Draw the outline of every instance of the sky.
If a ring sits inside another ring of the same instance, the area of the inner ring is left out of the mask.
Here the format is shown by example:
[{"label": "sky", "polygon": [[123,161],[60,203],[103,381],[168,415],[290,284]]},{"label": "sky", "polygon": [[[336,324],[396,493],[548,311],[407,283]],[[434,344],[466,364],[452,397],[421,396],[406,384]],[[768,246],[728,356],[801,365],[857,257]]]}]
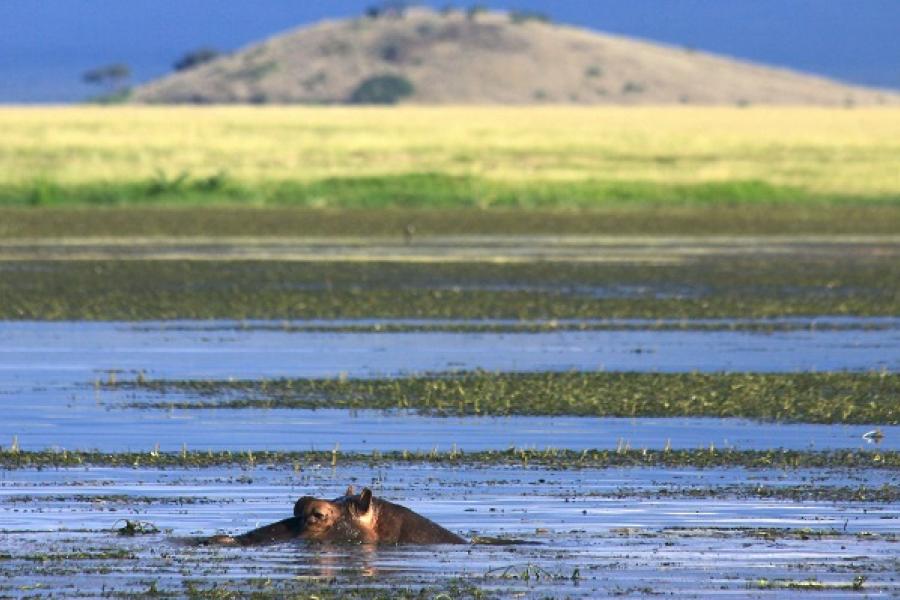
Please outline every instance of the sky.
[{"label": "sky", "polygon": [[[97,92],[81,81],[83,71],[116,61],[131,65],[136,83],[165,75],[185,52],[206,45],[227,52],[295,27],[329,18],[356,16],[376,1],[345,0],[0,0],[0,103],[44,103],[80,101]],[[481,0],[489,8],[535,10],[549,14],[556,21],[806,71],[864,85],[900,89],[900,0]],[[421,2],[437,7],[455,3],[444,1]],[[461,8],[475,2],[455,2]]]}]

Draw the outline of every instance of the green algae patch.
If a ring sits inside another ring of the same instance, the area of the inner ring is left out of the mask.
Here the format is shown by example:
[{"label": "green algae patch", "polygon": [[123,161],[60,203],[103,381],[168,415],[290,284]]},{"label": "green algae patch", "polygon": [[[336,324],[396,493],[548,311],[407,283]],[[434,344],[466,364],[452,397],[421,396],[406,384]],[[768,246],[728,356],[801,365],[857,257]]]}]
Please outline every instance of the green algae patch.
[{"label": "green algae patch", "polygon": [[142,379],[105,385],[139,389],[158,393],[177,392],[189,394],[189,398],[132,403],[127,407],[171,409],[272,408],[316,409],[321,408],[395,410],[410,410],[429,415],[562,415],[608,417],[689,417],[746,418],[770,421],[818,423],[893,424],[900,422],[900,375],[886,372],[866,373],[843,372],[770,374],[736,373],[545,372],[537,373],[472,373],[389,379],[293,379],[214,381],[161,381]]},{"label": "green algae patch", "polygon": [[468,452],[458,449],[447,452],[431,451],[401,451],[361,453],[335,451],[233,451],[131,452],[106,453],[95,451],[25,451],[0,450],[0,468],[10,470],[21,469],[111,467],[142,469],[199,468],[220,466],[252,468],[290,468],[296,470],[323,466],[362,465],[373,467],[396,465],[431,465],[476,467],[485,466],[537,467],[563,470],[631,467],[694,468],[817,469],[835,468],[900,470],[900,451],[800,451],[778,450],[742,451],[727,449],[653,450],[646,449],[588,450],[510,448],[503,450]]}]

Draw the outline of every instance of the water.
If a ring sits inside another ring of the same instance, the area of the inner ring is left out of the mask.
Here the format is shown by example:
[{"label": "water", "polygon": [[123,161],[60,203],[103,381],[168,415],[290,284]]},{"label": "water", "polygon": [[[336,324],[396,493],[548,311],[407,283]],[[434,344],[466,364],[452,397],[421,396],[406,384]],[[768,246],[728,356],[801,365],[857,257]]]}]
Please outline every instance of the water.
[{"label": "water", "polygon": [[[814,369],[896,369],[900,363],[900,327],[895,319],[826,319],[842,329],[784,331],[764,334],[751,331],[659,331],[637,330],[563,331],[544,333],[354,333],[284,330],[279,323],[230,321],[145,323],[85,322],[0,322],[0,403],[5,414],[0,426],[0,445],[16,436],[23,449],[64,448],[108,451],[188,448],[197,449],[327,449],[339,444],[344,450],[449,449],[455,444],[468,451],[515,446],[586,448],[614,448],[624,442],[635,448],[688,448],[705,447],[753,449],[776,447],[817,450],[868,447],[861,437],[870,427],[851,426],[762,424],[734,419],[634,419],[561,417],[431,418],[402,413],[288,410],[139,410],[120,407],[136,400],[159,400],[158,396],[139,391],[96,389],[94,383],[115,371],[121,380],[142,372],[152,379],[206,379],[283,377],[386,376],[478,368],[509,371],[596,369],[655,371],[791,371]],[[900,428],[884,426],[886,450],[900,448]],[[292,326],[338,327],[349,322],[292,322]]]},{"label": "water", "polygon": [[[270,467],[190,469],[94,468],[0,471],[0,597],[32,594],[85,597],[158,590],[182,597],[195,590],[270,591],[275,595],[375,588],[443,589],[469,584],[488,594],[519,597],[672,594],[687,597],[766,595],[786,597],[797,592],[784,587],[814,579],[817,598],[846,597],[854,577],[865,573],[864,591],[872,597],[898,595],[896,550],[900,506],[895,502],[771,499],[757,489],[797,486],[833,493],[862,486],[897,490],[897,472],[876,469],[780,470],[653,468],[554,470],[530,467],[447,467],[428,465],[337,466],[311,463],[296,469]],[[640,330],[640,322],[623,323],[623,329],[532,333],[340,332],[345,322],[298,322],[293,330],[271,322],[81,323],[0,322],[0,444],[17,436],[21,448],[97,448],[108,451],[163,449],[331,449],[337,444],[346,451],[450,449],[455,444],[467,451],[515,446],[582,448],[646,447],[767,449],[777,447],[814,450],[871,448],[860,436],[871,427],[759,423],[736,419],[635,419],[559,417],[437,418],[395,412],[319,410],[156,410],[122,408],[128,402],[160,399],[148,391],[95,387],[96,380],[134,378],[141,370],[150,378],[374,377],[481,368],[490,370],[791,371],[838,369],[897,371],[900,364],[900,327],[895,319],[834,319],[824,331],[793,320],[785,331]],[[288,516],[297,496],[340,496],[348,483],[371,486],[377,494],[401,503],[466,536],[513,536],[539,545],[499,547],[322,548],[296,543],[249,549],[186,546],[185,538],[245,530]],[[115,532],[126,519],[151,522],[160,532],[124,538]],[[900,426],[885,426],[882,449],[900,449]]]},{"label": "water", "polygon": [[[183,446],[193,450],[217,450],[232,449],[329,450],[337,445],[345,451],[432,450],[448,451],[454,446],[471,451],[511,447],[563,447],[573,449],[614,449],[626,443],[633,448],[724,448],[759,450],[773,447],[800,450],[875,449],[861,437],[873,426],[855,425],[765,424],[739,419],[692,418],[642,418],[638,419],[579,417],[425,417],[414,414],[359,411],[351,415],[341,410],[244,409],[236,410],[147,410],[119,409],[77,398],[62,406],[51,399],[44,404],[14,405],[6,409],[0,433],[3,446],[15,435],[21,448],[28,450],[51,448],[114,451],[147,451],[157,446],[164,451],[180,450]],[[900,450],[900,426],[880,426],[885,438],[878,447],[887,450]]]},{"label": "water", "polygon": [[40,382],[43,386],[91,381],[110,370],[141,371],[156,379],[298,377],[332,377],[344,374],[354,377],[391,376],[453,370],[525,371],[604,370],[649,371],[731,371],[786,372],[826,370],[900,370],[900,328],[847,330],[787,331],[768,333],[745,331],[658,331],[636,330],[568,331],[533,333],[343,333],[252,328],[242,330],[236,322],[227,331],[207,331],[200,327],[157,328],[113,322],[7,322],[0,324],[0,390],[16,383]]},{"label": "water", "polygon": [[[562,472],[531,468],[456,468],[397,466],[374,472],[366,467],[306,466],[302,472],[270,468],[186,470],[87,469],[74,481],[67,471],[26,471],[5,473],[0,481],[0,556],[0,595],[40,581],[42,593],[70,594],[73,580],[79,593],[98,593],[101,585],[118,590],[147,590],[148,581],[156,581],[159,589],[180,590],[182,570],[201,587],[218,583],[232,589],[251,589],[256,578],[271,579],[276,587],[301,579],[327,578],[334,587],[447,585],[459,577],[487,590],[536,597],[548,594],[588,598],[634,586],[683,596],[742,595],[760,578],[848,584],[857,572],[867,572],[869,593],[889,595],[900,591],[894,575],[898,506],[855,503],[795,502],[719,496],[678,500],[653,498],[651,493],[680,486],[710,488],[747,483],[777,487],[818,481],[827,486],[886,483],[892,479],[880,471],[862,475],[849,471],[804,471],[788,473],[726,469],[712,470],[620,469]],[[217,531],[235,533],[288,516],[299,495],[338,496],[349,482],[372,486],[376,495],[401,503],[466,536],[508,536],[539,543],[535,547],[317,548],[294,543],[242,550],[185,547],[177,539]],[[125,517],[153,522],[163,533],[122,539],[113,532]],[[107,574],[102,579],[81,574],[100,568]],[[125,550],[126,557],[102,558],[102,553]],[[528,581],[509,576],[527,570],[533,575]],[[580,577],[576,585],[571,578],[577,568]],[[94,556],[77,559],[75,552]]]}]

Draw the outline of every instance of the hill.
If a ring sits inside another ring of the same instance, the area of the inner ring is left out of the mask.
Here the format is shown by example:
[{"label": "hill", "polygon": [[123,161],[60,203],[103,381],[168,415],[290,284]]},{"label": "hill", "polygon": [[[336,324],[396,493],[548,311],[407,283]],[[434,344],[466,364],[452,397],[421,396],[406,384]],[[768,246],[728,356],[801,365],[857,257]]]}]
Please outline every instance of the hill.
[{"label": "hill", "polygon": [[845,85],[831,80],[694,51],[590,31],[513,14],[490,12],[471,16],[461,12],[439,13],[425,9],[412,9],[403,16],[384,16],[328,21],[290,31],[192,69],[175,73],[137,88],[131,98],[138,103],[300,103],[321,104],[389,100],[420,104],[721,104],[726,105],[773,104],[848,105],[897,104],[900,96],[889,92]]},{"label": "hill", "polygon": [[131,98],[139,103],[289,103],[330,104],[371,99],[363,83],[370,81],[368,91],[383,92],[386,85],[411,84],[397,94],[400,101],[421,104],[707,104],[717,105],[775,104],[848,105],[897,104],[900,96],[889,92],[845,85],[832,80],[725,58],[701,52],[608,35],[505,13],[482,13],[473,17],[460,12],[442,13],[415,8],[402,17],[387,16],[330,21],[290,31],[195,68],[179,72],[137,88]]}]

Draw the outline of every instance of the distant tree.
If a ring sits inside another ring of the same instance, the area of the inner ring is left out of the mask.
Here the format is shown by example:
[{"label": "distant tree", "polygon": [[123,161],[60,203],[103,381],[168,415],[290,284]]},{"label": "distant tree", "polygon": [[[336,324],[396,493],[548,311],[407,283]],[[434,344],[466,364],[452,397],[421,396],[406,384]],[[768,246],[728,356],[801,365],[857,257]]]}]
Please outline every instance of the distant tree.
[{"label": "distant tree", "polygon": [[412,3],[405,0],[385,0],[380,3],[375,5],[371,5],[365,9],[365,15],[370,18],[375,19],[384,16],[388,17],[401,18],[405,16],[407,10]]},{"label": "distant tree", "polygon": [[440,9],[440,14],[446,16],[450,15],[456,11],[456,7],[452,4],[447,4],[443,5]]},{"label": "distant tree", "polygon": [[202,47],[188,52],[175,62],[173,66],[176,71],[182,71],[194,68],[198,66],[211,61],[222,55],[218,50],[211,47]]},{"label": "distant tree", "polygon": [[114,63],[85,71],[82,76],[83,81],[90,84],[106,86],[110,92],[120,90],[125,87],[128,80],[131,76],[131,70],[129,66],[123,63]]},{"label": "distant tree", "polygon": [[531,21],[546,23],[550,23],[553,21],[548,14],[536,11],[520,10],[513,10],[508,14],[512,23],[519,24]]},{"label": "distant tree", "polygon": [[400,99],[414,94],[414,86],[408,79],[395,75],[381,75],[364,80],[351,95],[349,102],[356,104],[396,104]]}]

